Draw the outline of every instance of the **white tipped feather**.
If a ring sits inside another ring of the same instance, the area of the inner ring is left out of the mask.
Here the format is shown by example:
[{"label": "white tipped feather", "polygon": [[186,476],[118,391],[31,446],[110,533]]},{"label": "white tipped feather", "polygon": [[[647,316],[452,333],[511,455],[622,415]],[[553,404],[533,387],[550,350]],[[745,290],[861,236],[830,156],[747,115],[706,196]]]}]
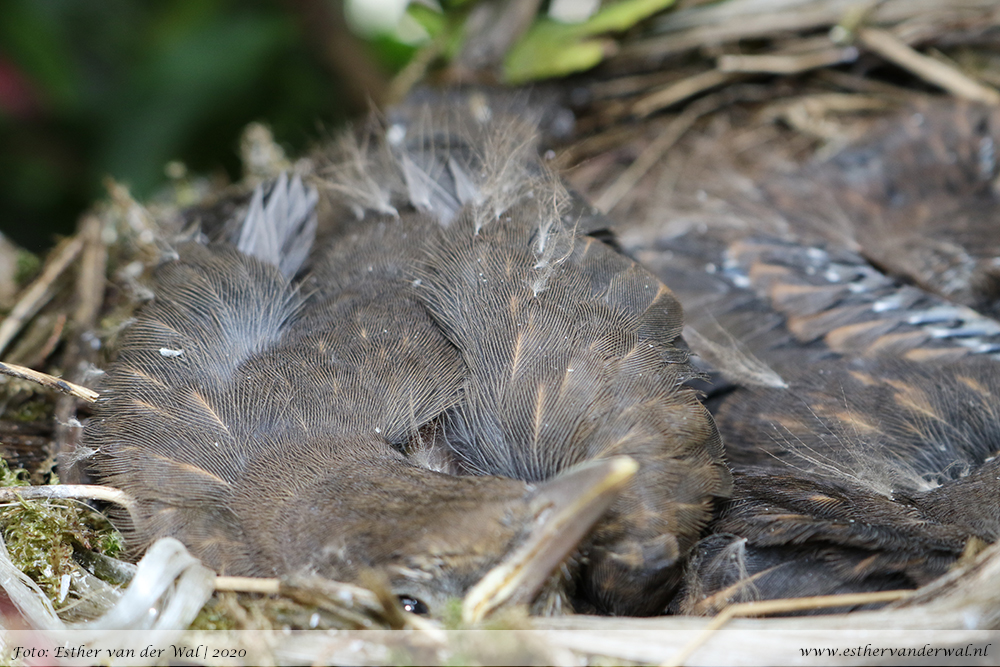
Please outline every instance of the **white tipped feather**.
[{"label": "white tipped feather", "polygon": [[728,340],[723,341],[710,339],[692,326],[685,326],[684,335],[692,350],[725,375],[728,380],[741,385],[780,388],[787,388],[788,386],[781,376],[751,352],[734,337],[719,326],[717,331]]},{"label": "white tipped feather", "polygon": [[570,197],[559,178],[538,161],[536,149],[537,138],[533,126],[510,117],[483,122],[469,113],[445,112],[443,120],[425,109],[383,131],[381,127],[369,128],[359,136],[350,133],[339,141],[326,158],[326,165],[320,168],[321,187],[335,195],[336,202],[358,212],[360,218],[368,214],[397,217],[404,208],[413,208],[431,217],[442,227],[447,229],[461,212],[469,211],[476,236],[487,226],[503,222],[515,207],[528,208],[538,224],[532,247],[537,259],[527,280],[534,296],[546,290],[553,271],[573,250],[576,221],[569,216]]},{"label": "white tipped feather", "polygon": [[304,184],[297,174],[290,181],[286,173],[282,173],[265,197],[263,186],[256,187],[237,241],[237,248],[242,252],[278,267],[286,278],[291,278],[298,272],[308,255],[314,241],[317,224],[316,207],[318,203],[318,192],[313,188]]}]

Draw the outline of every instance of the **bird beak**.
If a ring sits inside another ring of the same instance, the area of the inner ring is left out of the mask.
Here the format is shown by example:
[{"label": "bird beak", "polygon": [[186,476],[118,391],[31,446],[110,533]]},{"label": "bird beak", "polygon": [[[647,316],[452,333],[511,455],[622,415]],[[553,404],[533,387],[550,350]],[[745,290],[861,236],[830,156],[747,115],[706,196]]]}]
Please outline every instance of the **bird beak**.
[{"label": "bird beak", "polygon": [[555,568],[567,558],[611,505],[639,468],[638,462],[624,456],[592,461],[574,467],[542,485],[535,502],[543,505],[526,540],[511,552],[501,563],[489,571],[464,597],[462,612],[464,621],[469,624],[477,623],[502,605],[530,603]]}]

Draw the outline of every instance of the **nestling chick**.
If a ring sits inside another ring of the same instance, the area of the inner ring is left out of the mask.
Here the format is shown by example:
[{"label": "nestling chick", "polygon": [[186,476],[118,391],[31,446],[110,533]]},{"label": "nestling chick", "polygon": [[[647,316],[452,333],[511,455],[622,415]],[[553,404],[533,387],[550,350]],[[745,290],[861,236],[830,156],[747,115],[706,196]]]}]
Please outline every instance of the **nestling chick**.
[{"label": "nestling chick", "polygon": [[691,325],[706,335],[691,337],[692,345],[713,361],[722,381],[709,397],[734,471],[733,499],[720,505],[710,529],[716,534],[699,544],[687,576],[684,594],[672,604],[676,610],[699,613],[716,611],[729,602],[914,587],[940,576],[965,553],[1000,537],[1000,494],[996,455],[1000,448],[1000,417],[995,398],[1000,392],[1000,325],[974,311],[884,276],[851,251],[717,230],[661,241],[670,258],[657,266],[695,312]]},{"label": "nestling chick", "polygon": [[[667,160],[684,169],[666,173],[664,195],[649,206],[644,225],[623,236],[625,246],[672,288],[686,308],[686,338],[714,382],[705,386],[734,470],[734,497],[718,506],[709,536],[697,547],[675,610],[709,614],[734,601],[914,587],[935,578],[1000,534],[997,456],[1000,451],[1000,324],[996,320],[996,142],[1000,137],[997,110],[941,99],[887,114],[854,142],[798,166],[785,158],[790,146],[734,112],[729,128],[716,124]],[[770,145],[751,141],[754,137],[772,137]]]},{"label": "nestling chick", "polygon": [[[578,551],[583,604],[618,613],[657,613],[679,578],[681,563],[710,515],[713,497],[728,494],[730,480],[713,420],[684,383],[694,372],[676,343],[681,327],[681,308],[667,288],[635,263],[576,230],[563,189],[531,155],[530,133],[456,117],[452,125],[395,127],[342,142],[319,175],[323,199],[315,210],[311,191],[296,180],[280,182],[255,199],[236,239],[238,246],[186,244],[156,272],[156,296],[125,335],[84,442],[98,451],[88,464],[98,478],[135,496],[140,516],[129,537],[137,549],[166,534],[177,537],[209,565],[228,574],[273,576],[304,572],[354,581],[368,568],[383,571],[395,592],[434,605],[471,591],[466,610],[473,619],[505,600],[528,602],[598,522]],[[319,242],[310,250],[314,212],[319,210]]]},{"label": "nestling chick", "polygon": [[[412,206],[427,211],[437,220],[416,267],[415,292],[441,330],[460,352],[465,366],[462,401],[445,414],[443,443],[454,472],[536,481],[547,479],[582,461],[626,454],[639,462],[639,472],[583,547],[582,595],[585,607],[618,614],[649,614],[661,611],[679,575],[682,561],[711,511],[712,498],[728,494],[729,474],[721,460],[721,447],[712,419],[684,383],[693,373],[684,350],[677,348],[683,312],[670,291],[647,271],[597,239],[581,235],[580,220],[593,232],[604,220],[571,212],[585,211],[534,158],[530,133],[509,120],[499,133],[454,115],[445,132],[418,114],[389,129],[406,137],[394,145],[374,137],[367,144],[348,144],[327,170],[337,175],[335,204],[374,214],[377,228],[394,224],[377,214],[398,212],[403,229],[413,229]],[[359,262],[360,267],[385,261],[374,256]],[[390,176],[371,179],[373,169]],[[316,275],[337,273],[320,266]],[[345,188],[348,174],[357,185]]]}]

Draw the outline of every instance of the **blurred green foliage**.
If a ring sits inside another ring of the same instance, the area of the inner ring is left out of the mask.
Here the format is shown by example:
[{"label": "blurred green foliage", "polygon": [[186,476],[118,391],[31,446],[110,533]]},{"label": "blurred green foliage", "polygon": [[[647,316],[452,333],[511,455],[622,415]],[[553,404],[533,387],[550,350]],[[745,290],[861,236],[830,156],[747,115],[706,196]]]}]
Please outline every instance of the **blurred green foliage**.
[{"label": "blurred green foliage", "polygon": [[[424,44],[437,40],[444,45],[438,53],[445,62],[457,56],[467,35],[463,23],[475,6],[475,0],[443,1],[444,13],[417,3],[408,8],[410,39],[400,29],[358,40],[347,32],[341,0],[0,0],[0,231],[33,252],[45,251],[57,234],[71,234],[80,213],[105,194],[102,182],[107,175],[127,184],[141,201],[166,180],[164,165],[177,159],[194,172],[239,178],[238,139],[247,123],[257,120],[270,125],[277,140],[295,154],[353,113],[364,112],[387,76],[404,68]],[[559,76],[592,68],[614,50],[616,38],[644,18],[673,4],[674,0],[619,0],[604,3],[588,20],[571,25],[547,18],[547,6],[506,55],[501,78],[512,84]],[[346,86],[333,71],[353,79]],[[413,29],[424,35],[412,40]]]},{"label": "blurred green foliage", "polygon": [[508,53],[504,65],[504,78],[509,83],[523,83],[529,81],[562,76],[586,70],[596,66],[613,51],[615,42],[607,34],[623,32],[644,19],[673,5],[675,0],[622,0],[603,7],[584,22],[572,24],[562,23],[543,17],[538,18],[527,32]]},{"label": "blurred green foliage", "polygon": [[80,212],[103,193],[102,178],[108,174],[130,185],[138,197],[148,196],[164,179],[163,164],[178,159],[197,172],[227,171],[231,177],[238,177],[238,136],[248,122],[260,119],[272,126],[278,141],[297,151],[320,134],[317,125],[332,126],[344,120],[347,110],[338,85],[302,35],[294,3],[259,0],[100,0],[0,0],[0,230],[36,252],[51,244],[53,235],[70,233]]}]

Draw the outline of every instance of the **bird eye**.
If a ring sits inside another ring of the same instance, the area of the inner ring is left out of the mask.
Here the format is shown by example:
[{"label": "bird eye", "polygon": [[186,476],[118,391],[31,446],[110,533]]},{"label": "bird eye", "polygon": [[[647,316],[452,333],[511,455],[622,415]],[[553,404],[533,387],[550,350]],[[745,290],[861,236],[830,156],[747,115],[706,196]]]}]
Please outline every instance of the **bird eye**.
[{"label": "bird eye", "polygon": [[428,606],[418,599],[407,595],[399,595],[399,600],[402,606],[405,611],[419,615],[427,615],[429,612]]}]

